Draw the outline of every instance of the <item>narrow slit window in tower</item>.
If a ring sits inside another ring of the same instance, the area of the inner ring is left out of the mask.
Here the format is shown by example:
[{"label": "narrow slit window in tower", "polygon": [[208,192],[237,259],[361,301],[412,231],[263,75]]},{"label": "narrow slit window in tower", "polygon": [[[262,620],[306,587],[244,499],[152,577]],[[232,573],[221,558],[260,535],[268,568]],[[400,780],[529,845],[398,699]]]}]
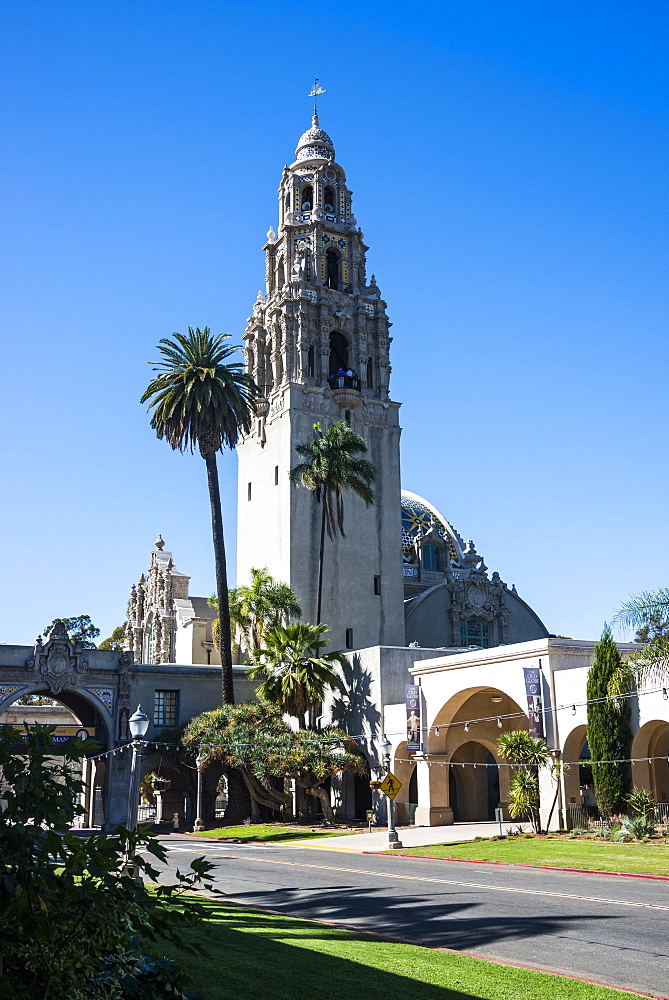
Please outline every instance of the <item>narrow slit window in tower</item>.
[{"label": "narrow slit window in tower", "polygon": [[353,628],[346,628],[346,649],[353,649]]},{"label": "narrow slit window in tower", "polygon": [[252,485],[250,481],[247,485],[247,500],[251,502],[252,492]]},{"label": "narrow slit window in tower", "polygon": [[313,378],[315,374],[315,354],[314,347],[312,344],[308,349],[307,365],[308,373],[308,377]]},{"label": "narrow slit window in tower", "polygon": [[374,596],[380,596],[381,592],[381,579],[380,575],[374,575]]},{"label": "narrow slit window in tower", "polygon": [[274,475],[274,482],[275,486],[278,485],[279,481],[279,465],[275,466]]},{"label": "narrow slit window in tower", "polygon": [[367,360],[366,369],[366,384],[369,389],[373,388],[373,363],[371,358]]}]

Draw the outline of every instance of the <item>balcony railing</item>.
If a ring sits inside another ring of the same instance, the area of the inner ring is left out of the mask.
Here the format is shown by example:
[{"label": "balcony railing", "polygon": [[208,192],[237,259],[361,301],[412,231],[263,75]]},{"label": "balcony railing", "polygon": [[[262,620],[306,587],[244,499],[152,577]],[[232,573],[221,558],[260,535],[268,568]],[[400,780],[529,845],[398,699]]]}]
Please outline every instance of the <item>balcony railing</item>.
[{"label": "balcony railing", "polygon": [[360,380],[358,376],[340,375],[331,375],[328,379],[328,383],[331,389],[344,389],[360,391],[361,385]]}]

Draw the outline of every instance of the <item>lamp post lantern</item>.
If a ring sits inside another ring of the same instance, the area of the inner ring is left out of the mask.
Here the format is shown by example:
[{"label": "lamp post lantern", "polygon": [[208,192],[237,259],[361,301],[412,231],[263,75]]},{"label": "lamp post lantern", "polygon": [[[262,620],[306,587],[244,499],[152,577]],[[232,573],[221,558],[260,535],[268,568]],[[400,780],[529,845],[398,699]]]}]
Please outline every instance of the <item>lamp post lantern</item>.
[{"label": "lamp post lantern", "polygon": [[196,763],[197,767],[197,793],[196,816],[194,827],[194,832],[201,832],[206,828],[202,817],[203,781],[202,765],[205,759],[200,751],[197,757]]},{"label": "lamp post lantern", "polygon": [[[388,803],[387,807],[388,813],[388,822],[387,845],[388,849],[395,849],[402,848],[402,844],[395,829],[394,814],[394,801],[392,797],[388,796]],[[382,761],[386,774],[390,773],[390,752],[392,745],[384,733],[381,745],[382,753]]]},{"label": "lamp post lantern", "polygon": [[133,830],[137,828],[140,769],[140,753],[142,746],[142,741],[148,729],[150,722],[149,718],[139,705],[136,711],[129,719],[129,726],[132,739],[132,763],[129,793],[130,797],[128,810],[127,829]]}]

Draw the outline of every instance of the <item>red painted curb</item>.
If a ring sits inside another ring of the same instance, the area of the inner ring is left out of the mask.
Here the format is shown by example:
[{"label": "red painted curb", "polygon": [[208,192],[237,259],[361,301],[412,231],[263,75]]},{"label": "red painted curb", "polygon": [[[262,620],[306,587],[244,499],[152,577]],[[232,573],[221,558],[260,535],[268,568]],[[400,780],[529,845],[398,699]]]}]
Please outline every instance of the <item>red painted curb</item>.
[{"label": "red painted curb", "polygon": [[363,851],[362,854],[389,857],[413,858],[422,860],[443,861],[481,865],[494,865],[510,867],[521,867],[542,870],[549,870],[594,875],[601,875],[652,880],[669,881],[669,876],[656,876],[644,874],[573,868],[554,866],[525,864],[517,862],[487,861],[459,858],[449,858],[418,855],[411,855],[400,852],[381,852]]},{"label": "red painted curb", "polygon": [[[603,987],[651,1000],[667,1000],[666,996],[644,993],[625,987],[621,987],[579,976],[556,972],[545,968],[502,959],[492,958],[478,954],[445,947],[434,947],[394,936],[361,929],[345,924],[299,916],[256,905],[233,901],[223,897],[220,901],[229,905],[271,914],[290,919],[303,921],[337,929],[345,929],[357,934],[373,937],[381,941],[390,941],[471,958],[482,962],[532,971]],[[210,895],[206,898],[215,899],[219,898]],[[374,852],[361,852],[369,855]]]}]

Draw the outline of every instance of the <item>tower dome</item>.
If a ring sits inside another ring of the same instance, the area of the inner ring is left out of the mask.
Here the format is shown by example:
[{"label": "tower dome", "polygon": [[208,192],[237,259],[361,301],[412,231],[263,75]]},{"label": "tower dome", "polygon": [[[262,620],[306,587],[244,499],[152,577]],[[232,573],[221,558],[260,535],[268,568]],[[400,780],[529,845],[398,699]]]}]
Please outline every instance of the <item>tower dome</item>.
[{"label": "tower dome", "polygon": [[316,158],[329,160],[334,159],[335,152],[332,140],[326,132],[320,128],[318,115],[314,114],[312,118],[312,127],[305,132],[300,138],[296,150],[296,160],[312,159]]}]

